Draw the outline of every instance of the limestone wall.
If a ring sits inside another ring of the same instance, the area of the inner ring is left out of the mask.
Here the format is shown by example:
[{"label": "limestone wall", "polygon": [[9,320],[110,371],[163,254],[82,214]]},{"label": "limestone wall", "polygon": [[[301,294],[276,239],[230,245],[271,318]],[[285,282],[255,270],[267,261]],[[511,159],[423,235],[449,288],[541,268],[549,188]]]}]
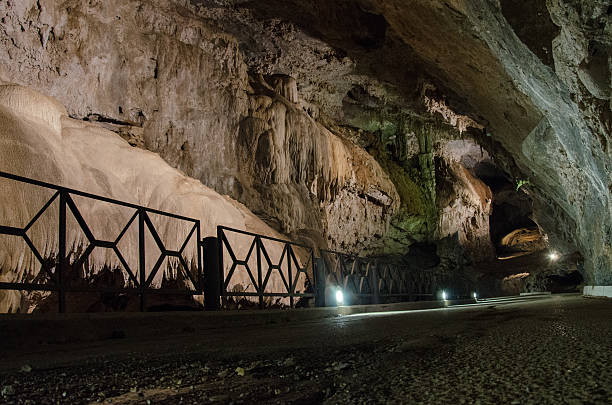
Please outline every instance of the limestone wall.
[{"label": "limestone wall", "polygon": [[28,0],[15,4],[1,3],[0,12],[5,15],[2,25],[4,34],[0,38],[0,80],[25,85],[60,100],[74,119],[96,121],[120,134],[133,144],[158,153],[166,162],[215,190],[239,200],[279,230],[306,241],[363,252],[380,250],[391,218],[398,206],[398,198],[393,185],[374,159],[361,149],[339,138],[309,116],[300,99],[295,80],[288,76],[270,77],[269,81],[247,74],[247,66],[237,40],[194,11],[186,2],[166,0],[154,1],[87,1],[81,0],[36,2]]},{"label": "limestone wall", "polygon": [[[148,207],[201,220],[202,236],[216,236],[216,228],[219,224],[276,237],[284,237],[264,223],[240,203],[218,193],[170,166],[155,153],[132,147],[116,134],[93,124],[72,119],[66,116],[66,110],[55,100],[27,88],[14,85],[0,87],[0,170]],[[0,224],[23,228],[52,195],[53,191],[0,178]],[[74,197],[75,203],[96,238],[102,240],[115,240],[134,212],[112,205],[81,197]],[[31,252],[18,237],[0,236],[0,279],[4,282],[32,282],[40,272],[40,266]],[[36,222],[28,234],[44,258],[53,257],[58,248],[57,233],[58,209],[54,204]],[[167,249],[178,250],[194,224],[151,215],[153,223]],[[32,310],[33,303],[17,292],[0,291],[0,312]],[[118,246],[133,271],[138,268],[138,234],[131,229],[121,240]],[[89,242],[74,218],[69,213],[67,235],[69,253],[82,252]],[[112,267],[119,265],[118,257],[107,249],[95,249],[85,270],[94,274],[105,265]],[[161,253],[154,246],[152,238],[147,237],[147,277]],[[232,243],[236,254],[245,256],[250,244],[248,240],[234,239]],[[230,290],[240,283],[243,289],[251,283],[246,273],[241,272],[229,286]],[[176,274],[166,274],[172,270],[164,266],[153,281],[153,286],[160,286],[163,277],[176,278]],[[186,248],[184,257],[188,262],[196,257],[197,244],[191,242]],[[282,281],[278,275],[272,275],[269,284],[271,290],[282,291]],[[269,247],[270,256],[280,256],[281,245]]]}]

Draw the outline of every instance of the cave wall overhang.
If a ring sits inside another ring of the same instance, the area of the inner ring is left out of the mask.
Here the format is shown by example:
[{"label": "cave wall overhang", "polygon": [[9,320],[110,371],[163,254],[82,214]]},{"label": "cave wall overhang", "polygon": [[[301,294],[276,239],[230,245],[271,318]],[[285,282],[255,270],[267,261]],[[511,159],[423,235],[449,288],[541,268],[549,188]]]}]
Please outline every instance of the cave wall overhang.
[{"label": "cave wall overhang", "polygon": [[[470,127],[457,128],[482,145],[511,178],[530,180],[525,190],[533,198],[535,221],[550,235],[552,244],[584,252],[586,280],[597,284],[611,283],[612,241],[610,126],[609,76],[610,14],[603,1],[557,0],[536,5],[548,29],[541,38],[552,42],[545,53],[527,40],[521,19],[514,19],[507,1],[452,0],[448,1],[355,0],[327,1],[268,0],[264,2],[237,0],[106,2],[27,0],[1,4],[2,21],[0,80],[24,84],[59,98],[74,118],[98,120],[117,127],[136,144],[158,152],[166,161],[217,190],[237,197],[244,195],[250,179],[241,178],[236,143],[253,103],[251,75],[293,77],[296,92],[278,92],[324,129],[373,153],[372,133],[389,141],[410,117],[424,122],[449,120],[448,110],[471,120]],[[418,184],[433,167],[426,144],[418,136],[411,138],[420,155]],[[399,229],[386,217],[378,231],[431,233],[427,222],[409,222]],[[324,210],[309,208],[303,223],[322,221]],[[427,180],[419,198],[424,202],[434,183]],[[380,165],[396,183],[383,161],[396,159],[385,150]]]}]

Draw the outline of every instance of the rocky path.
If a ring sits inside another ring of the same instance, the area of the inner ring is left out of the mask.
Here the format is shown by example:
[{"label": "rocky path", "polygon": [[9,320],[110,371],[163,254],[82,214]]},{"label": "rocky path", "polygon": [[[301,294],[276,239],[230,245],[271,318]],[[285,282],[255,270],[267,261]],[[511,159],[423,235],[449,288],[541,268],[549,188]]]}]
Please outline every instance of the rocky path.
[{"label": "rocky path", "polygon": [[52,357],[53,347],[39,353],[40,368],[30,355],[19,369],[0,373],[1,390],[0,403],[12,404],[101,403],[116,404],[285,403],[308,404],[315,403],[556,404],[612,404],[612,302],[571,296],[524,303],[372,315],[361,315],[322,320],[210,331],[202,335],[185,334],[171,339],[155,338],[145,342],[132,342],[127,339],[109,340],[102,346],[91,347],[91,356],[83,356],[84,347],[61,348],[63,355]]}]

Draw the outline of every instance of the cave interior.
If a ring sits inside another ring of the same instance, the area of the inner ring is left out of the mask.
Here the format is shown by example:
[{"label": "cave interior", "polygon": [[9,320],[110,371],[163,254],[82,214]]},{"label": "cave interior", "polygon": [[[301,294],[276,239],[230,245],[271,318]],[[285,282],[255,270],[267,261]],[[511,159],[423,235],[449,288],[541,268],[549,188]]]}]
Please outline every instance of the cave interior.
[{"label": "cave interior", "polygon": [[[474,290],[490,295],[538,291],[571,292],[588,285],[612,284],[612,103],[612,8],[603,0],[524,1],[422,0],[275,0],[45,1],[2,2],[0,92],[7,135],[0,142],[0,170],[155,205],[203,218],[204,234],[214,234],[216,225],[230,224],[315,246],[404,264],[408,268],[433,268],[462,280],[465,295]],[[12,281],[26,274],[16,248],[0,257],[1,274]],[[60,137],[25,135],[33,118],[58,126]],[[177,169],[173,182],[138,163],[151,153],[161,158],[150,164],[165,173]],[[207,196],[188,205],[164,198],[192,192]],[[189,208],[197,204],[214,206],[215,215]],[[113,268],[101,266],[99,280],[113,276]],[[130,148],[118,150],[116,134]],[[21,306],[15,296],[1,305]],[[21,162],[7,158],[24,152]],[[16,204],[5,194],[3,205]],[[169,272],[162,281],[171,284]]]}]

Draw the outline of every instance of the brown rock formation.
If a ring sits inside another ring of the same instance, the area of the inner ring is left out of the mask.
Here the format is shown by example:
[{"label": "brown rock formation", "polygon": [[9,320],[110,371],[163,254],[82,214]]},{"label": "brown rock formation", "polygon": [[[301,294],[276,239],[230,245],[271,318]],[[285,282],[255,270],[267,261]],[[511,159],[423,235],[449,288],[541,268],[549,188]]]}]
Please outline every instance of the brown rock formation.
[{"label": "brown rock formation", "polygon": [[[55,100],[24,87],[12,85],[0,87],[0,170],[135,204],[186,216],[200,220],[202,236],[216,235],[217,224],[283,238],[237,201],[219,194],[170,166],[156,154],[132,147],[117,135],[94,124],[68,118],[64,107]],[[52,190],[0,178],[0,217],[3,225],[23,228],[54,194]],[[0,282],[34,282],[44,284],[46,275],[37,259],[22,239],[14,236],[0,235]],[[74,202],[96,239],[114,241],[133,215],[134,210],[75,195]],[[45,260],[58,252],[58,212],[56,200],[27,233]],[[104,269],[117,270],[118,288],[128,285],[127,272],[112,249],[95,248],[77,281],[94,284]],[[167,249],[179,251],[193,224],[151,214],[151,220]],[[27,312],[44,303],[49,292],[2,291],[0,295],[0,312]],[[67,213],[67,250],[73,257],[90,244],[73,214]],[[135,272],[138,267],[138,232],[133,225],[125,233],[118,245],[129,267]],[[178,288],[194,288],[185,277],[181,277],[169,258],[152,280],[152,285],[157,288],[166,280],[179,280]],[[147,279],[161,253],[150,236],[147,236],[146,275]],[[236,254],[245,257],[252,240],[230,239]],[[244,271],[232,279],[229,289],[237,287],[245,289],[252,283]],[[192,238],[183,252],[187,263],[197,257],[198,244]],[[282,280],[276,273],[270,277],[270,289],[282,290]],[[280,256],[282,245],[268,247],[271,256]],[[89,303],[72,302],[73,310],[85,310]],[[303,288],[303,279],[298,288]]]},{"label": "brown rock formation", "polygon": [[404,253],[414,241],[429,242],[454,234],[475,261],[492,255],[491,232],[499,239],[513,229],[493,230],[488,217],[496,218],[496,195],[479,178],[479,163],[495,166],[512,186],[521,180],[521,204],[555,249],[568,253],[580,250],[585,261],[583,272],[588,284],[612,283],[612,157],[610,153],[612,111],[610,101],[612,26],[609,7],[605,1],[563,0],[526,2],[459,0],[438,1],[364,0],[213,0],[45,1],[25,0],[0,4],[0,81],[25,85],[59,99],[74,119],[95,121],[120,134],[132,144],[159,153],[164,160],[218,192],[236,198],[278,230],[328,246],[361,253]]}]

